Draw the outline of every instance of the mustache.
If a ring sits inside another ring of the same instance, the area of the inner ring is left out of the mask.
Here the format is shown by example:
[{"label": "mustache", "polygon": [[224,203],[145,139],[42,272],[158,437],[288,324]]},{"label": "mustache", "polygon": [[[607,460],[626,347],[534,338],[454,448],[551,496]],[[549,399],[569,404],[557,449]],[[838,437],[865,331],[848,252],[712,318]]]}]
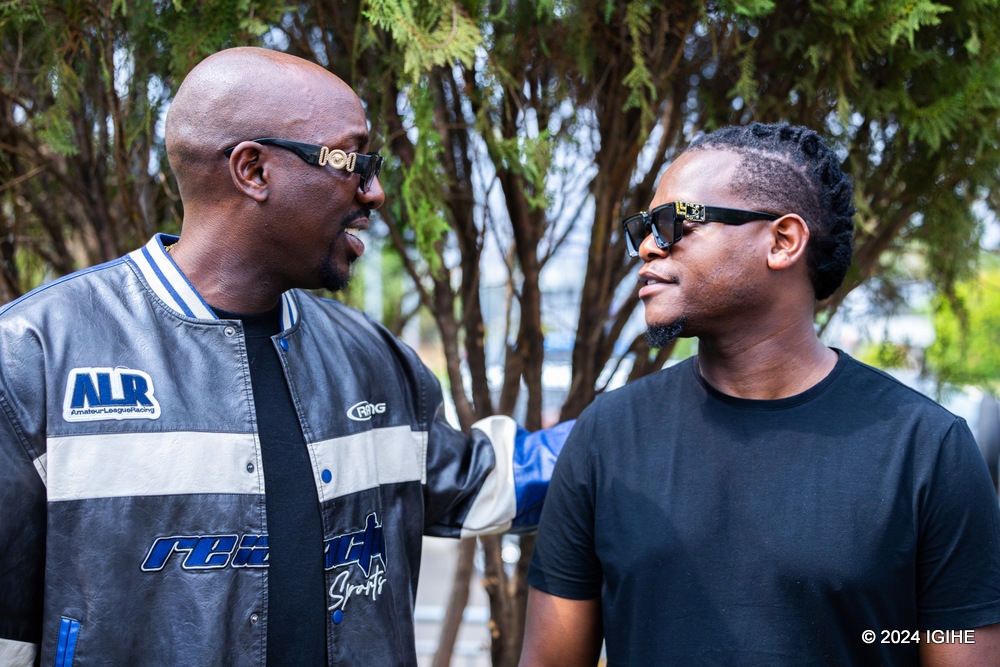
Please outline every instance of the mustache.
[{"label": "mustache", "polygon": [[342,228],[346,228],[353,222],[363,218],[368,219],[371,213],[371,209],[362,208],[354,211],[345,216],[341,224]]}]

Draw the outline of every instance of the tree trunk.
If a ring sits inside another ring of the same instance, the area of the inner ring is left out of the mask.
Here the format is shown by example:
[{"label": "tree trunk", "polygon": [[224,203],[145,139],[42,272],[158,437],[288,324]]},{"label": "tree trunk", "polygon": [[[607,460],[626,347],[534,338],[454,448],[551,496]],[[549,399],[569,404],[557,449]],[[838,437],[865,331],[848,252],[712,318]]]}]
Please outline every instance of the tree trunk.
[{"label": "tree trunk", "polygon": [[460,540],[458,552],[458,558],[452,584],[452,589],[444,618],[440,631],[437,651],[432,662],[432,667],[447,667],[451,665],[453,650],[469,598],[471,576],[474,569],[474,557],[476,549],[477,541],[474,537]]}]

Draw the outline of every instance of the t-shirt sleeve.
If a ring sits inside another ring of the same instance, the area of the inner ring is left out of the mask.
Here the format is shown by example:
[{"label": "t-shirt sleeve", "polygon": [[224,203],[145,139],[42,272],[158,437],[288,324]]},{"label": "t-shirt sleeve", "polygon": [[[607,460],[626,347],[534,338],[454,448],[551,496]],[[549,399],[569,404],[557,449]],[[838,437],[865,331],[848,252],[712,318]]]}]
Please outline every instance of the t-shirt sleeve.
[{"label": "t-shirt sleeve", "polygon": [[570,433],[555,466],[551,482],[542,512],[527,581],[537,589],[556,596],[573,599],[593,599],[601,596],[602,569],[595,550],[595,508],[596,480],[590,444],[593,442],[585,412]]},{"label": "t-shirt sleeve", "polygon": [[917,559],[918,616],[921,629],[969,629],[1000,622],[1000,511],[989,474],[972,434],[964,420],[956,419],[942,441],[929,481],[919,497],[920,509],[919,543]]}]

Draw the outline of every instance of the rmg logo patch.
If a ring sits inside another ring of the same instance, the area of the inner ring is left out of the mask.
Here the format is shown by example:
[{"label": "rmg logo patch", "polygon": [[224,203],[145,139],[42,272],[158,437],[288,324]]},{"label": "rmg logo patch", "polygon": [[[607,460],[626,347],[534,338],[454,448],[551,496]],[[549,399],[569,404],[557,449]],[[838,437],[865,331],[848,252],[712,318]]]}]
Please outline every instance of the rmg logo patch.
[{"label": "rmg logo patch", "polygon": [[76,368],[71,370],[68,376],[63,405],[63,418],[70,422],[81,422],[114,419],[158,419],[160,415],[160,406],[154,395],[154,386],[150,376],[143,371],[120,368]]},{"label": "rmg logo patch", "polygon": [[386,411],[386,403],[371,403],[366,400],[355,404],[348,409],[346,414],[353,421],[370,421],[375,414],[384,414]]},{"label": "rmg logo patch", "polygon": [[[141,566],[142,571],[153,572],[162,570],[174,555],[181,559],[180,566],[183,570],[195,571],[226,568],[268,567],[268,537],[264,535],[230,535],[170,536],[157,538],[151,546]],[[377,560],[385,567],[386,563],[383,529],[374,512],[366,517],[365,528],[334,537],[324,542],[324,556],[325,570],[356,564],[367,578]]]}]

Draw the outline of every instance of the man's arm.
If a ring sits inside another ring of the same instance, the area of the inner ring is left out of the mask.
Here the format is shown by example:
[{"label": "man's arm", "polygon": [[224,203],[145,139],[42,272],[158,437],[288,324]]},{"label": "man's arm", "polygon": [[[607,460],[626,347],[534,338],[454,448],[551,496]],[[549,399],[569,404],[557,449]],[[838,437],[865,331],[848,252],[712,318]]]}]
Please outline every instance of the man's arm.
[{"label": "man's arm", "polygon": [[[980,451],[966,423],[957,417],[943,439],[921,501],[918,543],[918,624],[931,632],[922,631],[919,648],[920,664],[925,667],[1000,665],[1000,606],[1000,513],[994,488]],[[934,628],[969,628],[969,630],[936,632]]]},{"label": "man's arm", "polygon": [[557,597],[531,587],[528,596],[525,639],[520,663],[521,667],[544,667],[560,665],[596,665],[599,658],[603,636],[600,599],[578,600]]},{"label": "man's arm", "polygon": [[1000,623],[972,629],[974,643],[944,643],[922,642],[919,649],[921,667],[994,667],[1000,664]]},{"label": "man's arm", "polygon": [[430,428],[425,464],[426,468],[425,498],[426,514],[425,535],[463,537],[508,531],[519,534],[535,532],[556,459],[573,423],[565,422],[549,429],[529,433],[508,416],[492,416],[474,423],[469,436],[453,428],[439,411]]}]

